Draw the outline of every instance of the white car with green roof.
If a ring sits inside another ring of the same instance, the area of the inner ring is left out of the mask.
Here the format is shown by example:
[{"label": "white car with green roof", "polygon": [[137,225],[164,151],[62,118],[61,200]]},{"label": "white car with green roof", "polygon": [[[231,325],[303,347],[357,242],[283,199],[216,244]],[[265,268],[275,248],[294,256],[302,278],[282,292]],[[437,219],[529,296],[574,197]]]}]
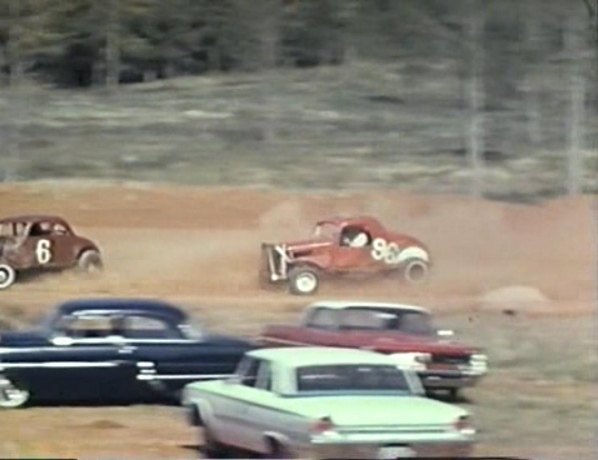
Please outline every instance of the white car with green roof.
[{"label": "white car with green roof", "polygon": [[300,348],[271,348],[255,350],[246,353],[231,379],[191,383],[184,388],[182,402],[188,411],[190,424],[202,427],[206,453],[211,456],[219,456],[234,448],[265,454],[268,458],[346,458],[463,457],[472,453],[476,433],[467,411],[457,406],[424,397],[421,383],[415,373],[397,368],[395,361],[388,356],[369,351],[324,347],[304,347]]}]

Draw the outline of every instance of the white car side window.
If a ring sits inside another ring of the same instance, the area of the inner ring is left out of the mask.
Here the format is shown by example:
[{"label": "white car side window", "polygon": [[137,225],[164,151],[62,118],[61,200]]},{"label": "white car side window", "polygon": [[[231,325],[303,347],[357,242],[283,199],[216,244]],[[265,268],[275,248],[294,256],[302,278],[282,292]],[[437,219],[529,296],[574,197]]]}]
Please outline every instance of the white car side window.
[{"label": "white car side window", "polygon": [[245,357],[239,365],[238,374],[240,381],[239,383],[246,386],[255,387],[256,382],[257,378],[257,374],[260,362],[258,359],[251,357]]},{"label": "white car side window", "polygon": [[262,361],[259,367],[256,380],[255,387],[256,388],[268,391],[272,391],[272,377],[271,366],[268,361]]}]

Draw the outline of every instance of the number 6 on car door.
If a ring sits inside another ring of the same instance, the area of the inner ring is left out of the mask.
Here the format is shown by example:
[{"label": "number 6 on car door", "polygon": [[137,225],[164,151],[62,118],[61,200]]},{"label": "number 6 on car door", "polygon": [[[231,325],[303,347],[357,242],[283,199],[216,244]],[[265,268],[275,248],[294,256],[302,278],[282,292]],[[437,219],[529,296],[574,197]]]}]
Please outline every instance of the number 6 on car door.
[{"label": "number 6 on car door", "polygon": [[35,253],[37,260],[40,265],[44,265],[50,262],[52,258],[52,254],[51,241],[46,239],[42,239],[37,242],[36,246]]}]

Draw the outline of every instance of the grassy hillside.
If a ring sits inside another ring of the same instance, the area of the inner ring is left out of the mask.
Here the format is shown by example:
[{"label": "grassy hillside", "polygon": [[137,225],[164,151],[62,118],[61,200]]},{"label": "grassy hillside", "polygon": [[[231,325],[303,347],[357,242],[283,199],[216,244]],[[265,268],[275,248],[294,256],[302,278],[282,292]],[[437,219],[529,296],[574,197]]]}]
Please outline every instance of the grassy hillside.
[{"label": "grassy hillside", "polygon": [[[455,62],[419,63],[410,59],[407,64],[388,65],[357,63],[343,66],[255,75],[192,77],[122,87],[115,96],[101,90],[73,91],[26,87],[20,95],[4,93],[0,97],[0,119],[5,127],[0,148],[0,171],[4,170],[10,179],[33,179],[63,177],[114,178],[204,184],[256,184],[303,188],[370,187],[388,186],[413,190],[465,192],[470,182],[465,151],[468,116]],[[553,103],[545,105],[541,120],[543,143],[535,148],[527,142],[522,94],[515,92],[506,98],[486,100],[486,160],[485,187],[487,196],[510,198],[557,194],[564,190],[565,172],[564,154],[567,93],[556,78],[543,80],[543,87]],[[585,153],[585,191],[598,191],[598,154],[589,147]],[[589,116],[587,146],[598,145],[598,118]],[[18,157],[10,153],[10,124],[18,126],[20,134]]]}]

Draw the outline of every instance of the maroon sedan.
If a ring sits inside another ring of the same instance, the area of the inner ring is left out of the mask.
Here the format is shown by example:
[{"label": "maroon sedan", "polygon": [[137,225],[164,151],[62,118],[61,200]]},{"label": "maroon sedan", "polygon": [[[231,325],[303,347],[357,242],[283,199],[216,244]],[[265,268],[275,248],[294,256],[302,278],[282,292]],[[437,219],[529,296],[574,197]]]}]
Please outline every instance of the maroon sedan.
[{"label": "maroon sedan", "polygon": [[427,391],[432,392],[440,390],[449,392],[454,399],[461,388],[474,385],[487,371],[487,356],[478,348],[456,343],[447,338],[452,335],[452,331],[437,331],[432,324],[432,316],[429,310],[415,306],[387,303],[348,301],[322,301],[308,306],[299,325],[273,325],[266,327],[261,336],[261,343],[266,346],[327,346],[357,348],[372,350],[393,356],[396,360],[398,366],[416,371]]}]

